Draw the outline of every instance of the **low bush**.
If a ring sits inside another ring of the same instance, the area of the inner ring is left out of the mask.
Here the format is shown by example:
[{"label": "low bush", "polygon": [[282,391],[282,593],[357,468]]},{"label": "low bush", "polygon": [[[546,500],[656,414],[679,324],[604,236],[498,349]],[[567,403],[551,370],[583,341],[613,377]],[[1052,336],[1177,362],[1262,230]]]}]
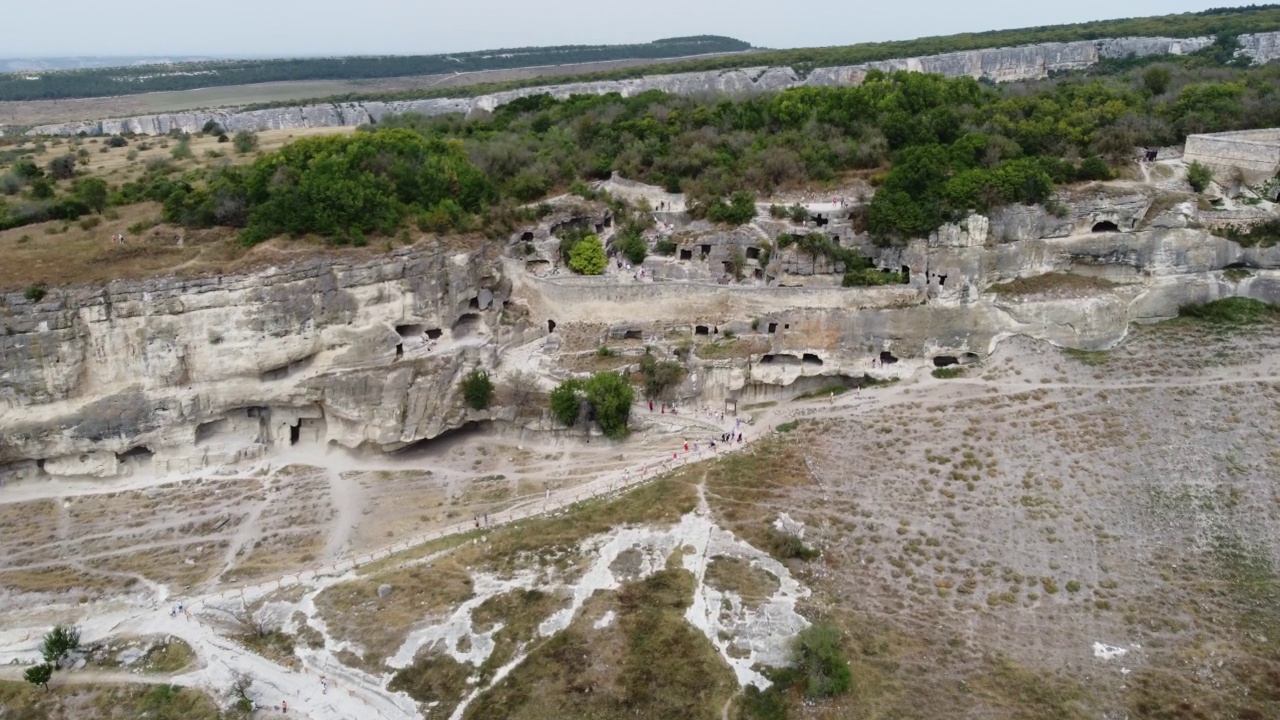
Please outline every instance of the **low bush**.
[{"label": "low bush", "polygon": [[494,390],[494,386],[488,372],[478,368],[471,371],[462,381],[463,396],[468,406],[476,410],[482,410],[489,406]]}]

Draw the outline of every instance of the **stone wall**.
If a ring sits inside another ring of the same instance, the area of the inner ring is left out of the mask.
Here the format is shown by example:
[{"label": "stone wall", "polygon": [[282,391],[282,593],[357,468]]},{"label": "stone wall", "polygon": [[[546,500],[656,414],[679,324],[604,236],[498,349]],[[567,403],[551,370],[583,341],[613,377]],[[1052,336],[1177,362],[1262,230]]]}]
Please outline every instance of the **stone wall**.
[{"label": "stone wall", "polygon": [[[364,125],[390,114],[412,112],[433,115],[490,110],[517,98],[546,93],[561,99],[574,94],[602,94],[616,92],[628,97],[653,89],[682,95],[741,94],[775,91],[801,86],[856,86],[871,70],[939,73],[948,76],[967,76],[1001,82],[1043,78],[1052,73],[1082,69],[1107,58],[1190,53],[1212,44],[1212,38],[1123,38],[986,49],[874,62],[855,66],[817,68],[804,77],[792,69],[763,67],[650,76],[628,79],[532,87],[473,97],[391,102],[340,103],[289,107],[243,112],[220,110],[140,116],[128,118],[38,126],[28,132],[34,135],[106,135],[128,133],[155,135],[172,131],[197,132],[211,119],[229,131]],[[1261,63],[1280,56],[1280,32],[1241,36],[1242,53]]]},{"label": "stone wall", "polygon": [[1184,156],[1185,163],[1199,162],[1213,169],[1215,180],[1222,184],[1231,184],[1238,169],[1245,184],[1256,184],[1273,178],[1280,169],[1280,129],[1263,129],[1248,131],[1193,135],[1188,136]]}]

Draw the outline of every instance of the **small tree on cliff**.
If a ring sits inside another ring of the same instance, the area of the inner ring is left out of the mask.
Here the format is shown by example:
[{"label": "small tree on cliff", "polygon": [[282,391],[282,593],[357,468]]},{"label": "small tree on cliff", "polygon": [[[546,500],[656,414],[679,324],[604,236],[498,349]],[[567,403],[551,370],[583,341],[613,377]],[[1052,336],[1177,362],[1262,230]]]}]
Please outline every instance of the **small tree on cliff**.
[{"label": "small tree on cliff", "polygon": [[53,674],[53,667],[47,663],[43,663],[27,669],[24,674],[25,680],[31,684],[41,686],[48,692],[48,683],[51,679]]},{"label": "small tree on cliff", "polygon": [[1197,161],[1193,161],[1188,167],[1187,172],[1187,179],[1193,190],[1198,193],[1202,192],[1206,189],[1213,178],[1213,174],[1211,169],[1205,165]]},{"label": "small tree on cliff", "polygon": [[56,625],[50,632],[45,635],[42,646],[42,655],[46,663],[52,664],[55,669],[60,669],[61,660],[69,653],[79,648],[80,642],[80,631],[72,626],[62,625]]},{"label": "small tree on cliff", "polygon": [[487,371],[477,368],[468,373],[462,382],[463,395],[467,405],[476,410],[482,410],[489,406],[494,390],[494,386]]}]

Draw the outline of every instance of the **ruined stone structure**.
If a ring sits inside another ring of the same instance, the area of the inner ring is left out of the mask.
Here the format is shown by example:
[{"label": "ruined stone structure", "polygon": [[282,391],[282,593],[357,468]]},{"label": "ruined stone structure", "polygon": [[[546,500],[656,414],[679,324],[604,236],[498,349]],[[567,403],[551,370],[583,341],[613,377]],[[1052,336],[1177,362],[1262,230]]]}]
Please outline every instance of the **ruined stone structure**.
[{"label": "ruined stone structure", "polygon": [[1272,179],[1280,172],[1280,128],[1195,135],[1188,136],[1184,158],[1187,163],[1195,161],[1210,167],[1214,173],[1215,180],[1224,185],[1239,182],[1252,185]]},{"label": "ruined stone structure", "polygon": [[[531,87],[469,98],[448,98],[410,101],[320,104],[241,112],[230,110],[199,111],[39,126],[28,132],[35,135],[98,135],[127,134],[160,135],[171,131],[196,132],[211,120],[230,131],[364,125],[388,115],[409,112],[434,115],[492,109],[521,97],[547,93],[561,98],[576,94],[603,94],[615,92],[627,97],[654,89],[681,95],[732,94],[773,91],[802,86],[840,86],[861,84],[869,71],[910,71],[979,78],[999,82],[1045,78],[1048,74],[1086,68],[1108,58],[1190,53],[1212,44],[1213,38],[1121,38],[986,49],[881,61],[852,66],[817,68],[805,76],[788,67],[774,68],[764,67],[648,76],[630,79]],[[1280,32],[1239,36],[1243,46],[1241,54],[1260,64],[1280,57]]]}]

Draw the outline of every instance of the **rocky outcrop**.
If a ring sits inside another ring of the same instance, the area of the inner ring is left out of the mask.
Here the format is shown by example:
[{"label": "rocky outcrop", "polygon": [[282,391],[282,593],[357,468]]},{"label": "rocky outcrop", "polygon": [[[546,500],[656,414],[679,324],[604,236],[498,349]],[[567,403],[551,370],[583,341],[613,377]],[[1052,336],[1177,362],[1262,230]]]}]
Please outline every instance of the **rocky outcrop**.
[{"label": "rocky outcrop", "polygon": [[[546,93],[562,99],[571,95],[617,93],[629,97],[652,89],[683,95],[759,93],[803,86],[843,86],[860,84],[871,70],[939,73],[948,76],[967,76],[999,82],[1044,78],[1050,74],[1086,68],[1108,58],[1190,53],[1212,44],[1213,38],[1121,38],[986,49],[881,61],[852,66],[820,68],[803,75],[790,68],[764,67],[648,76],[639,78],[533,87],[473,97],[391,102],[340,103],[289,107],[241,112],[221,110],[141,116],[128,118],[39,126],[28,132],[37,135],[165,134],[172,131],[197,132],[210,120],[230,131],[365,125],[388,115],[409,112],[434,115],[492,109],[521,97]],[[1241,36],[1244,54],[1261,63],[1280,56],[1280,32]]]},{"label": "rocky outcrop", "polygon": [[[479,420],[515,418],[514,407],[473,412],[460,400],[460,379],[473,368],[535,370],[544,385],[572,374],[560,361],[614,342],[671,354],[686,337],[726,340],[706,358],[686,353],[690,376],[680,391],[701,402],[774,398],[823,387],[836,379],[861,376],[881,352],[898,359],[897,369],[927,366],[937,357],[978,360],[1002,337],[1023,334],[1082,349],[1108,347],[1124,337],[1131,322],[1173,316],[1182,305],[1236,295],[1280,302],[1280,248],[1245,248],[1198,228],[1142,226],[1151,201],[1143,188],[1122,184],[1091,186],[1059,198],[1065,211],[1041,217],[1034,208],[1013,208],[991,220],[979,214],[904,246],[881,248],[849,230],[847,217],[802,226],[762,217],[733,231],[693,221],[680,230],[676,256],[647,259],[645,276],[612,267],[604,278],[561,273],[558,232],[584,226],[610,239],[612,221],[604,207],[566,199],[538,224],[517,231],[506,241],[454,252],[427,246],[400,249],[360,262],[322,256],[238,276],[114,282],[103,288],[55,289],[37,303],[16,294],[0,297],[0,480],[53,476],[110,478],[139,471],[194,472],[297,444],[393,451]],[[882,269],[902,271],[907,283],[875,287],[840,288],[841,266],[774,245],[765,268],[765,244],[803,232],[823,232]],[[1052,273],[1081,278],[1054,291],[993,292],[991,286]],[[994,238],[1019,226],[1060,227],[1062,235],[1027,230],[1027,239]],[[1222,271],[1230,266],[1254,269],[1243,280]],[[1091,232],[1094,222],[1111,222],[1117,228]],[[742,281],[732,270],[741,256]]]},{"label": "rocky outcrop", "polygon": [[502,343],[523,341],[524,329],[506,306],[510,286],[494,273],[485,249],[453,254],[415,249],[395,251],[368,263],[317,259],[243,276],[113,283],[103,289],[54,291],[37,303],[9,294],[0,306],[0,403],[4,417],[0,464],[39,459],[50,474],[111,476],[144,462],[164,471],[185,471],[246,456],[274,446],[306,442],[391,449],[453,429],[472,416],[455,398],[459,378],[474,365],[490,365]]}]

